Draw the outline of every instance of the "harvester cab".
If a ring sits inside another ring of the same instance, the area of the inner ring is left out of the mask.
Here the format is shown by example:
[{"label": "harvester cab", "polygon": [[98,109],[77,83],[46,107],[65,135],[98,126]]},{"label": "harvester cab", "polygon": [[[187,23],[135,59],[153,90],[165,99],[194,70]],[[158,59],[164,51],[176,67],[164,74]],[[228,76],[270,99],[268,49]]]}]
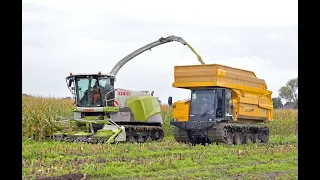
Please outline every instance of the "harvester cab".
[{"label": "harvester cab", "polygon": [[66,79],[69,89],[74,96],[75,103],[77,107],[97,107],[114,106],[114,83],[115,77],[111,75],[107,74],[101,74],[100,72],[97,74],[82,74],[72,75],[72,72]]}]

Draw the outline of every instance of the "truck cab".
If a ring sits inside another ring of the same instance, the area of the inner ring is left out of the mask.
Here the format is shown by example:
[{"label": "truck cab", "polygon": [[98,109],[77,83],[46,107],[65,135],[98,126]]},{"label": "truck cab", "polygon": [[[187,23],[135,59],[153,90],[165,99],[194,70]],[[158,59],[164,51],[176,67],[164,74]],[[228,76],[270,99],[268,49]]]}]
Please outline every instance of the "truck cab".
[{"label": "truck cab", "polygon": [[231,92],[227,89],[221,88],[213,88],[209,89],[200,89],[192,90],[191,93],[190,109],[189,114],[189,119],[192,121],[205,121],[209,120],[210,121],[218,119],[219,120],[226,120],[230,119],[232,112],[230,109]]},{"label": "truck cab", "polygon": [[183,101],[178,101],[172,104],[172,97],[169,97],[168,102],[169,106],[173,106],[173,111],[174,121],[170,123],[177,127],[189,130],[190,129],[194,129],[196,127],[203,129],[215,125],[216,122],[224,122],[233,121],[233,108],[231,96],[232,91],[225,88],[215,87],[217,88],[195,89],[191,90],[191,99]]}]

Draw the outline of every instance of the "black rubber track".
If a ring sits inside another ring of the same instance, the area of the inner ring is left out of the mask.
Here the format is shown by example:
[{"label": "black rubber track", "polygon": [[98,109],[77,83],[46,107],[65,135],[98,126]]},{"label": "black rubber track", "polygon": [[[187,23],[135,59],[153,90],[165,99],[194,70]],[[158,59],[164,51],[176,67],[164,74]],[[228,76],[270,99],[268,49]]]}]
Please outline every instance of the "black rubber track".
[{"label": "black rubber track", "polygon": [[[212,127],[207,129],[207,133],[208,143],[212,143],[235,144],[246,144],[249,140],[253,143],[267,143],[269,140],[269,129],[266,125],[251,124],[229,123],[218,123],[215,129]],[[180,129],[176,127],[174,127],[174,138],[175,138],[177,142],[190,143],[194,143],[191,139],[186,130]]]},{"label": "black rubber track", "polygon": [[190,137],[189,139],[188,131],[183,129],[180,129],[176,127],[174,127],[174,137],[176,141],[182,143],[186,143],[191,142]]},{"label": "black rubber track", "polygon": [[[127,125],[122,125],[125,127],[127,138],[126,136],[126,141],[129,142],[136,142],[143,143],[149,141],[159,141],[163,140],[164,136],[164,132],[162,128],[163,127],[155,126],[147,126]],[[82,137],[67,136],[61,135],[57,135],[52,137],[52,139],[57,141],[78,142],[83,142],[96,144],[97,143],[103,143],[107,142],[108,138],[94,138],[90,136],[85,137],[81,136]]]}]

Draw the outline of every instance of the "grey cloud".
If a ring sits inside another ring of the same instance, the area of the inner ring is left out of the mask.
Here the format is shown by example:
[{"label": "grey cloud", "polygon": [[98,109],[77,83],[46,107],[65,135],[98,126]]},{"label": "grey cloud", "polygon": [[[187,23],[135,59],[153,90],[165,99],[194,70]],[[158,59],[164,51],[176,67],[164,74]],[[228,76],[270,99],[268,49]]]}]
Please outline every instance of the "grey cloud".
[{"label": "grey cloud", "polygon": [[[163,36],[176,35],[184,38],[202,55],[207,58],[207,62],[213,63],[234,58],[256,56],[272,63],[270,71],[280,71],[291,73],[297,70],[298,59],[296,46],[291,43],[297,42],[297,26],[268,28],[256,27],[249,28],[235,27],[212,27],[195,23],[176,23],[161,21],[152,21],[135,19],[130,17],[106,12],[86,13],[71,11],[64,11],[29,3],[23,3],[23,11],[36,14],[23,19],[23,91],[27,92],[42,93],[60,96],[69,96],[69,92],[64,83],[64,79],[70,71],[89,72],[101,70],[109,71],[116,62],[134,50]],[[184,64],[183,59],[194,57],[190,50],[175,43],[169,43],[137,57],[135,61],[124,66],[117,78],[117,86],[137,90],[142,89],[155,90],[163,101],[170,95],[177,97],[182,96],[180,92],[170,87],[173,80],[173,65]],[[280,78],[271,76],[262,78],[266,79],[269,87],[277,88],[287,80],[287,76]],[[229,37],[229,41],[225,41],[225,37]],[[256,74],[268,73],[267,69],[266,71]]]}]

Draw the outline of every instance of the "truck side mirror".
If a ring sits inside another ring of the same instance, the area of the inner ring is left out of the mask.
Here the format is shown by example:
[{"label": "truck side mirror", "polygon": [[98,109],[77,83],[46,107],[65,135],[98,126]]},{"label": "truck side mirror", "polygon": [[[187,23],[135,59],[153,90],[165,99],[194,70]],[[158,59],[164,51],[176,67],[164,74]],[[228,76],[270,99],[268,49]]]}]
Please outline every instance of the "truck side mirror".
[{"label": "truck side mirror", "polygon": [[172,99],[171,95],[168,99],[168,105],[171,106],[172,104]]}]

